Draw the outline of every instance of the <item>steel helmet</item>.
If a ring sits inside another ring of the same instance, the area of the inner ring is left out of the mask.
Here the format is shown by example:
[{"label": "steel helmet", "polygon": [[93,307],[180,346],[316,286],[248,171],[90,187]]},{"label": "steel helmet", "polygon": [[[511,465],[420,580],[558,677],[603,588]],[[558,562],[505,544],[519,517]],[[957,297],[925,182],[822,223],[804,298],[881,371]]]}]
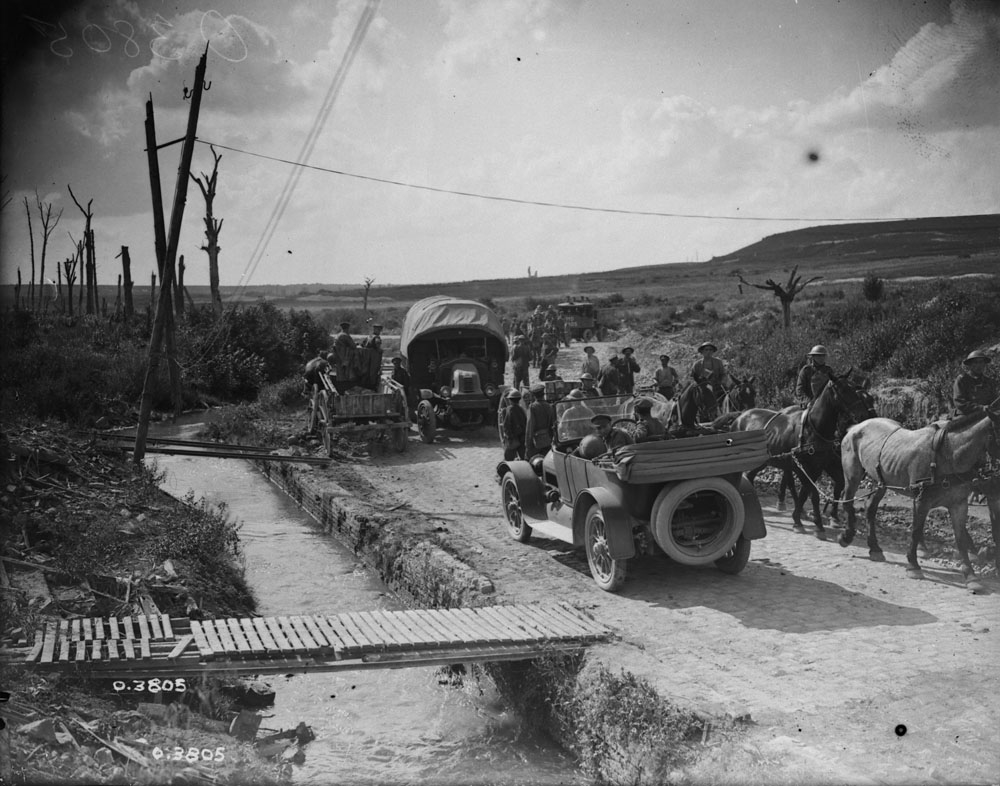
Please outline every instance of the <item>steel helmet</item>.
[{"label": "steel helmet", "polygon": [[967,356],[963,362],[963,364],[968,364],[973,361],[978,360],[983,360],[987,363],[991,362],[992,359],[983,350],[975,350]]},{"label": "steel helmet", "polygon": [[578,450],[580,456],[587,459],[592,459],[605,453],[607,449],[603,439],[593,434],[585,436],[581,441]]},{"label": "steel helmet", "polygon": [[810,356],[827,356],[828,353],[824,345],[815,345],[808,354]]}]

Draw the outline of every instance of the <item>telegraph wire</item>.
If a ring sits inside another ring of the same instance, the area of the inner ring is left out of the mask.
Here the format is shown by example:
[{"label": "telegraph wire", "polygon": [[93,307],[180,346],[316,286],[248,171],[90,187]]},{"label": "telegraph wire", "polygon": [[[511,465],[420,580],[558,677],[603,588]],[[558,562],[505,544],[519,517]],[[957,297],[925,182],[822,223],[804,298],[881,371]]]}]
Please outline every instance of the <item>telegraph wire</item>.
[{"label": "telegraph wire", "polygon": [[230,151],[294,166],[299,171],[306,169],[367,181],[432,192],[486,200],[526,205],[615,214],[673,218],[740,221],[773,222],[812,222],[816,223],[831,222],[858,223],[905,220],[899,217],[841,218],[817,217],[781,217],[680,213],[659,211],[650,211],[603,207],[509,197],[450,189],[367,175],[310,164],[299,161],[268,155],[205,140],[197,139],[201,143]]}]

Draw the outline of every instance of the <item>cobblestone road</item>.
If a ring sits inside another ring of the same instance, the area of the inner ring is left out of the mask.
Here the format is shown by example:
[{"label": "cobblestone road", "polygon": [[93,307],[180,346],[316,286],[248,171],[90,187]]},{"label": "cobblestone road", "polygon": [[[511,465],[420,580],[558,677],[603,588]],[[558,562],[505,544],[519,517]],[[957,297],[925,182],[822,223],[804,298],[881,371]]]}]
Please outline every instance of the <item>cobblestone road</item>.
[{"label": "cobblestone road", "polygon": [[692,708],[753,718],[736,745],[707,746],[704,758],[686,773],[691,779],[708,782],[998,783],[1000,770],[1000,585],[986,579],[987,595],[969,595],[954,568],[926,561],[924,582],[906,578],[903,555],[886,550],[887,563],[870,563],[861,537],[848,549],[792,532],[790,518],[767,506],[768,538],[754,542],[750,565],[737,577],[709,568],[685,568],[663,557],[636,560],[621,594],[602,593],[590,579],[584,556],[561,543],[537,539],[523,546],[505,535],[494,471],[500,452],[496,437],[485,429],[471,435],[446,434],[432,446],[414,443],[406,454],[376,459],[366,473],[371,480],[438,521],[469,563],[493,580],[502,601],[565,600],[581,605],[620,631],[622,640],[595,648],[592,655],[648,678],[663,695]]}]

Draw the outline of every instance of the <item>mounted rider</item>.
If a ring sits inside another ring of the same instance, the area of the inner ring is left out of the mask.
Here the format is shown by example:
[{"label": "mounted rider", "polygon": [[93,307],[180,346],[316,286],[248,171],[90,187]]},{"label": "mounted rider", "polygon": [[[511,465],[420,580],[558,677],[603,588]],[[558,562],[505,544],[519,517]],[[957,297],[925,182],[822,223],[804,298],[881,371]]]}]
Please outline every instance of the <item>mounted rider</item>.
[{"label": "mounted rider", "polygon": [[717,416],[719,403],[725,392],[725,387],[724,383],[729,377],[723,361],[715,356],[717,349],[716,345],[710,341],[706,341],[698,346],[698,351],[702,356],[691,368],[690,375],[696,384],[707,384],[713,395],[715,405],[710,412],[703,413],[710,420]]},{"label": "mounted rider", "polygon": [[807,363],[799,371],[795,392],[796,397],[804,410],[819,396],[825,386],[835,376],[832,368],[826,364],[828,353],[824,345],[815,345],[807,355]]},{"label": "mounted rider", "polygon": [[983,350],[975,350],[968,355],[963,362],[964,369],[954,381],[952,398],[954,403],[955,416],[966,415],[978,412],[987,412],[991,405],[995,406],[997,398],[997,383],[985,374],[985,368],[992,360]]}]

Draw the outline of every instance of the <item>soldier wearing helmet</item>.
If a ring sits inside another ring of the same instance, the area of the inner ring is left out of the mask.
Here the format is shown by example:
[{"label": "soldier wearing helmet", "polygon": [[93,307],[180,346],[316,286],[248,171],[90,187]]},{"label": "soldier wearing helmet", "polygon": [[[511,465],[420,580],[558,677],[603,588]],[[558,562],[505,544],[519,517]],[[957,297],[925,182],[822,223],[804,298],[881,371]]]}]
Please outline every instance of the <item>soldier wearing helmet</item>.
[{"label": "soldier wearing helmet", "polygon": [[964,369],[955,380],[953,387],[953,399],[956,416],[988,411],[990,406],[995,404],[997,396],[996,382],[985,374],[985,368],[992,360],[983,350],[975,350],[968,355],[963,362]]},{"label": "soldier wearing helmet", "polygon": [[833,378],[834,374],[832,368],[826,364],[828,352],[823,345],[815,345],[808,354],[808,361],[801,369],[798,375],[795,393],[797,398],[804,409],[808,407],[819,395],[828,382]]}]

